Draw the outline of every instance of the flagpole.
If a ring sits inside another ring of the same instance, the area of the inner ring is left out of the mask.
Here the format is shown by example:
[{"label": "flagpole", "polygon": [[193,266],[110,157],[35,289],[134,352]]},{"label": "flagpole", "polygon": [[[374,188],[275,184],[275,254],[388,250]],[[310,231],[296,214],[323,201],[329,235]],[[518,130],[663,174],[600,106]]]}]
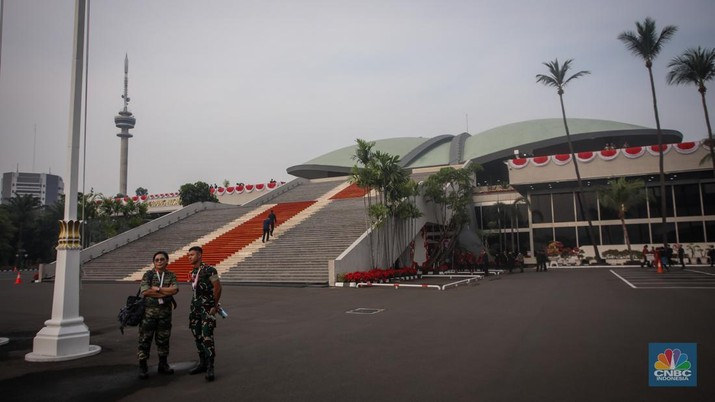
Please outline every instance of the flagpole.
[{"label": "flagpole", "polygon": [[79,273],[81,244],[80,227],[81,222],[77,218],[77,199],[79,175],[79,149],[82,113],[82,98],[83,70],[86,10],[86,0],[75,0],[75,19],[71,93],[70,102],[70,117],[68,139],[68,160],[65,179],[67,184],[65,198],[64,220],[60,222],[60,230],[57,248],[57,263],[55,277],[52,312],[51,318],[45,322],[45,326],[38,332],[33,342],[33,352],[25,354],[25,360],[39,362],[72,360],[97,354],[101,351],[101,347],[89,344],[90,332],[79,312],[79,288],[80,280]]}]

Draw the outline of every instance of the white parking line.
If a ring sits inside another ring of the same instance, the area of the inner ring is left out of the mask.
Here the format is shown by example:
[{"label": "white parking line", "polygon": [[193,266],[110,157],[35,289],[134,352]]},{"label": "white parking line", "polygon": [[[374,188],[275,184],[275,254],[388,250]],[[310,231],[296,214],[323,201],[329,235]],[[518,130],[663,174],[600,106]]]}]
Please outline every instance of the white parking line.
[{"label": "white parking line", "polygon": [[700,271],[689,269],[685,269],[685,271],[698,273],[707,275],[711,276],[715,276],[715,274],[706,272]]},{"label": "white parking line", "polygon": [[636,289],[636,286],[635,286],[627,280],[615,272],[611,268],[610,272],[617,277],[623,281],[631,287],[631,288]]}]

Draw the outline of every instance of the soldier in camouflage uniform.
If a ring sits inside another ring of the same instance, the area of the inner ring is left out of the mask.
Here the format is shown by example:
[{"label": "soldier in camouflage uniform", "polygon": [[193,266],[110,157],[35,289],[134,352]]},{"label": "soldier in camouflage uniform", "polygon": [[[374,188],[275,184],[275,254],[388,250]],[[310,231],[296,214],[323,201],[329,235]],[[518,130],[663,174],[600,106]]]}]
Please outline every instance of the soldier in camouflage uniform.
[{"label": "soldier in camouflage uniform", "polygon": [[200,360],[197,366],[190,370],[190,374],[206,373],[205,377],[207,381],[214,381],[214,367],[215,349],[213,332],[216,325],[216,314],[218,310],[221,293],[221,284],[215,267],[206,265],[202,262],[202,249],[198,245],[190,248],[188,256],[189,262],[194,266],[191,273],[193,293],[190,309],[189,325],[194,337]]},{"label": "soldier in camouflage uniform", "polygon": [[177,280],[175,274],[167,270],[168,260],[168,254],[162,250],[153,255],[154,269],[146,272],[143,276],[141,284],[141,290],[145,304],[145,313],[139,328],[138,355],[140,369],[139,378],[144,379],[148,378],[147,360],[149,356],[152,341],[155,341],[159,358],[158,373],[170,375],[174,373],[167,361],[168,356],[172,323],[172,307],[176,307],[173,297],[178,291]]}]

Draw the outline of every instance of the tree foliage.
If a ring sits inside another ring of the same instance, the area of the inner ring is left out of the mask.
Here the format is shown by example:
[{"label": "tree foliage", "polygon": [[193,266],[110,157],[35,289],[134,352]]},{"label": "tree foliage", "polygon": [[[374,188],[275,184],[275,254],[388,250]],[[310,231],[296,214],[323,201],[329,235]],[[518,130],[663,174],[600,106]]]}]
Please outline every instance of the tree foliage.
[{"label": "tree foliage", "polygon": [[[665,42],[669,41],[677,31],[677,26],[667,26],[658,34],[655,22],[652,18],[647,18],[642,22],[636,22],[636,31],[625,31],[618,36],[618,39],[624,43],[627,49],[631,51],[635,56],[644,60],[649,75],[655,121],[656,121],[657,138],[659,149],[659,174],[660,190],[661,194],[665,194],[665,181],[662,133],[657,103],[657,99],[652,69],[653,61],[661,51]],[[661,212],[662,226],[666,228],[666,198],[661,196]],[[668,230],[662,230],[662,240],[664,247],[668,241],[667,235]]]},{"label": "tree foliage", "polygon": [[615,180],[611,180],[608,185],[598,190],[600,204],[606,208],[616,211],[620,219],[623,231],[624,237],[631,259],[633,259],[631,245],[625,222],[626,213],[633,208],[643,204],[646,200],[645,183],[641,180],[629,180],[624,177],[621,177]]},{"label": "tree foliage", "polygon": [[[52,205],[41,207],[37,199],[30,196],[16,196],[9,200],[8,204],[0,206],[0,265],[6,266],[21,261],[18,255],[28,254],[22,263],[26,265],[33,265],[39,263],[48,263],[56,259],[56,248],[59,232],[59,221],[64,220],[64,196]],[[78,193],[77,217],[83,221],[81,236],[84,247],[104,240],[149,221],[146,204],[109,198],[105,198],[101,195],[92,191],[88,194]]]},{"label": "tree foliage", "polygon": [[181,204],[183,207],[198,202],[219,202],[216,196],[210,192],[210,188],[208,184],[199,180],[198,182],[191,184],[192,183],[187,183],[181,186],[179,191]]},{"label": "tree foliage", "polygon": [[[542,63],[549,69],[549,75],[539,74],[536,75],[537,83],[541,83],[547,86],[556,87],[559,97],[566,137],[567,142],[577,181],[578,190],[576,194],[578,205],[582,215],[585,215],[582,198],[584,190],[580,175],[578,161],[576,157],[566,117],[565,108],[563,99],[564,91],[564,87],[572,80],[590,74],[590,72],[583,70],[569,76],[568,77],[572,59],[567,60],[560,66],[557,58],[555,61]],[[595,258],[600,261],[601,257],[596,243],[591,216],[587,216],[589,239],[593,245]]]},{"label": "tree foliage", "polygon": [[713,134],[711,125],[705,95],[707,90],[705,82],[715,78],[715,49],[703,49],[699,47],[696,49],[692,48],[687,50],[682,54],[672,59],[668,66],[670,70],[667,75],[667,80],[669,84],[691,84],[696,85],[701,96],[708,136],[709,157],[704,157],[701,164],[709,159],[712,163],[713,169],[713,174],[715,174],[715,151],[711,145],[713,142]]},{"label": "tree foliage", "polygon": [[394,253],[396,247],[411,232],[413,220],[422,215],[414,203],[414,198],[417,194],[417,184],[409,177],[409,172],[399,164],[399,157],[377,150],[373,150],[375,143],[357,139],[357,146],[353,159],[359,163],[353,166],[349,181],[368,191],[365,198],[366,220],[367,228],[383,228],[381,238],[373,239],[374,233],[370,231],[371,255],[373,268],[382,257],[391,264],[397,259]]},{"label": "tree foliage", "polygon": [[469,221],[469,210],[473,204],[472,197],[475,180],[473,176],[483,169],[480,165],[472,163],[463,169],[456,169],[452,167],[446,167],[428,177],[423,186],[423,193],[425,200],[431,203],[436,209],[435,214],[441,231],[435,254],[431,256],[430,263],[434,266],[440,266],[453,251],[457,244],[456,240],[457,236]]}]

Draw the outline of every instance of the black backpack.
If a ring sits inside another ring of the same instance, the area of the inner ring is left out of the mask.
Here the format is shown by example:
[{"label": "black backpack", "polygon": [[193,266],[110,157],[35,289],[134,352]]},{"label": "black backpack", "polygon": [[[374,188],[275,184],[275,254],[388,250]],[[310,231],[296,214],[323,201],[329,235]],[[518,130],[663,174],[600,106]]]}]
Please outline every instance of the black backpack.
[{"label": "black backpack", "polygon": [[[118,316],[118,320],[120,324],[119,328],[122,334],[124,334],[124,327],[129,326],[138,326],[141,322],[143,318],[145,308],[144,299],[141,295],[140,297],[141,287],[135,296],[128,296],[125,305],[120,310]],[[149,283],[153,280],[153,271],[150,271]]]}]

